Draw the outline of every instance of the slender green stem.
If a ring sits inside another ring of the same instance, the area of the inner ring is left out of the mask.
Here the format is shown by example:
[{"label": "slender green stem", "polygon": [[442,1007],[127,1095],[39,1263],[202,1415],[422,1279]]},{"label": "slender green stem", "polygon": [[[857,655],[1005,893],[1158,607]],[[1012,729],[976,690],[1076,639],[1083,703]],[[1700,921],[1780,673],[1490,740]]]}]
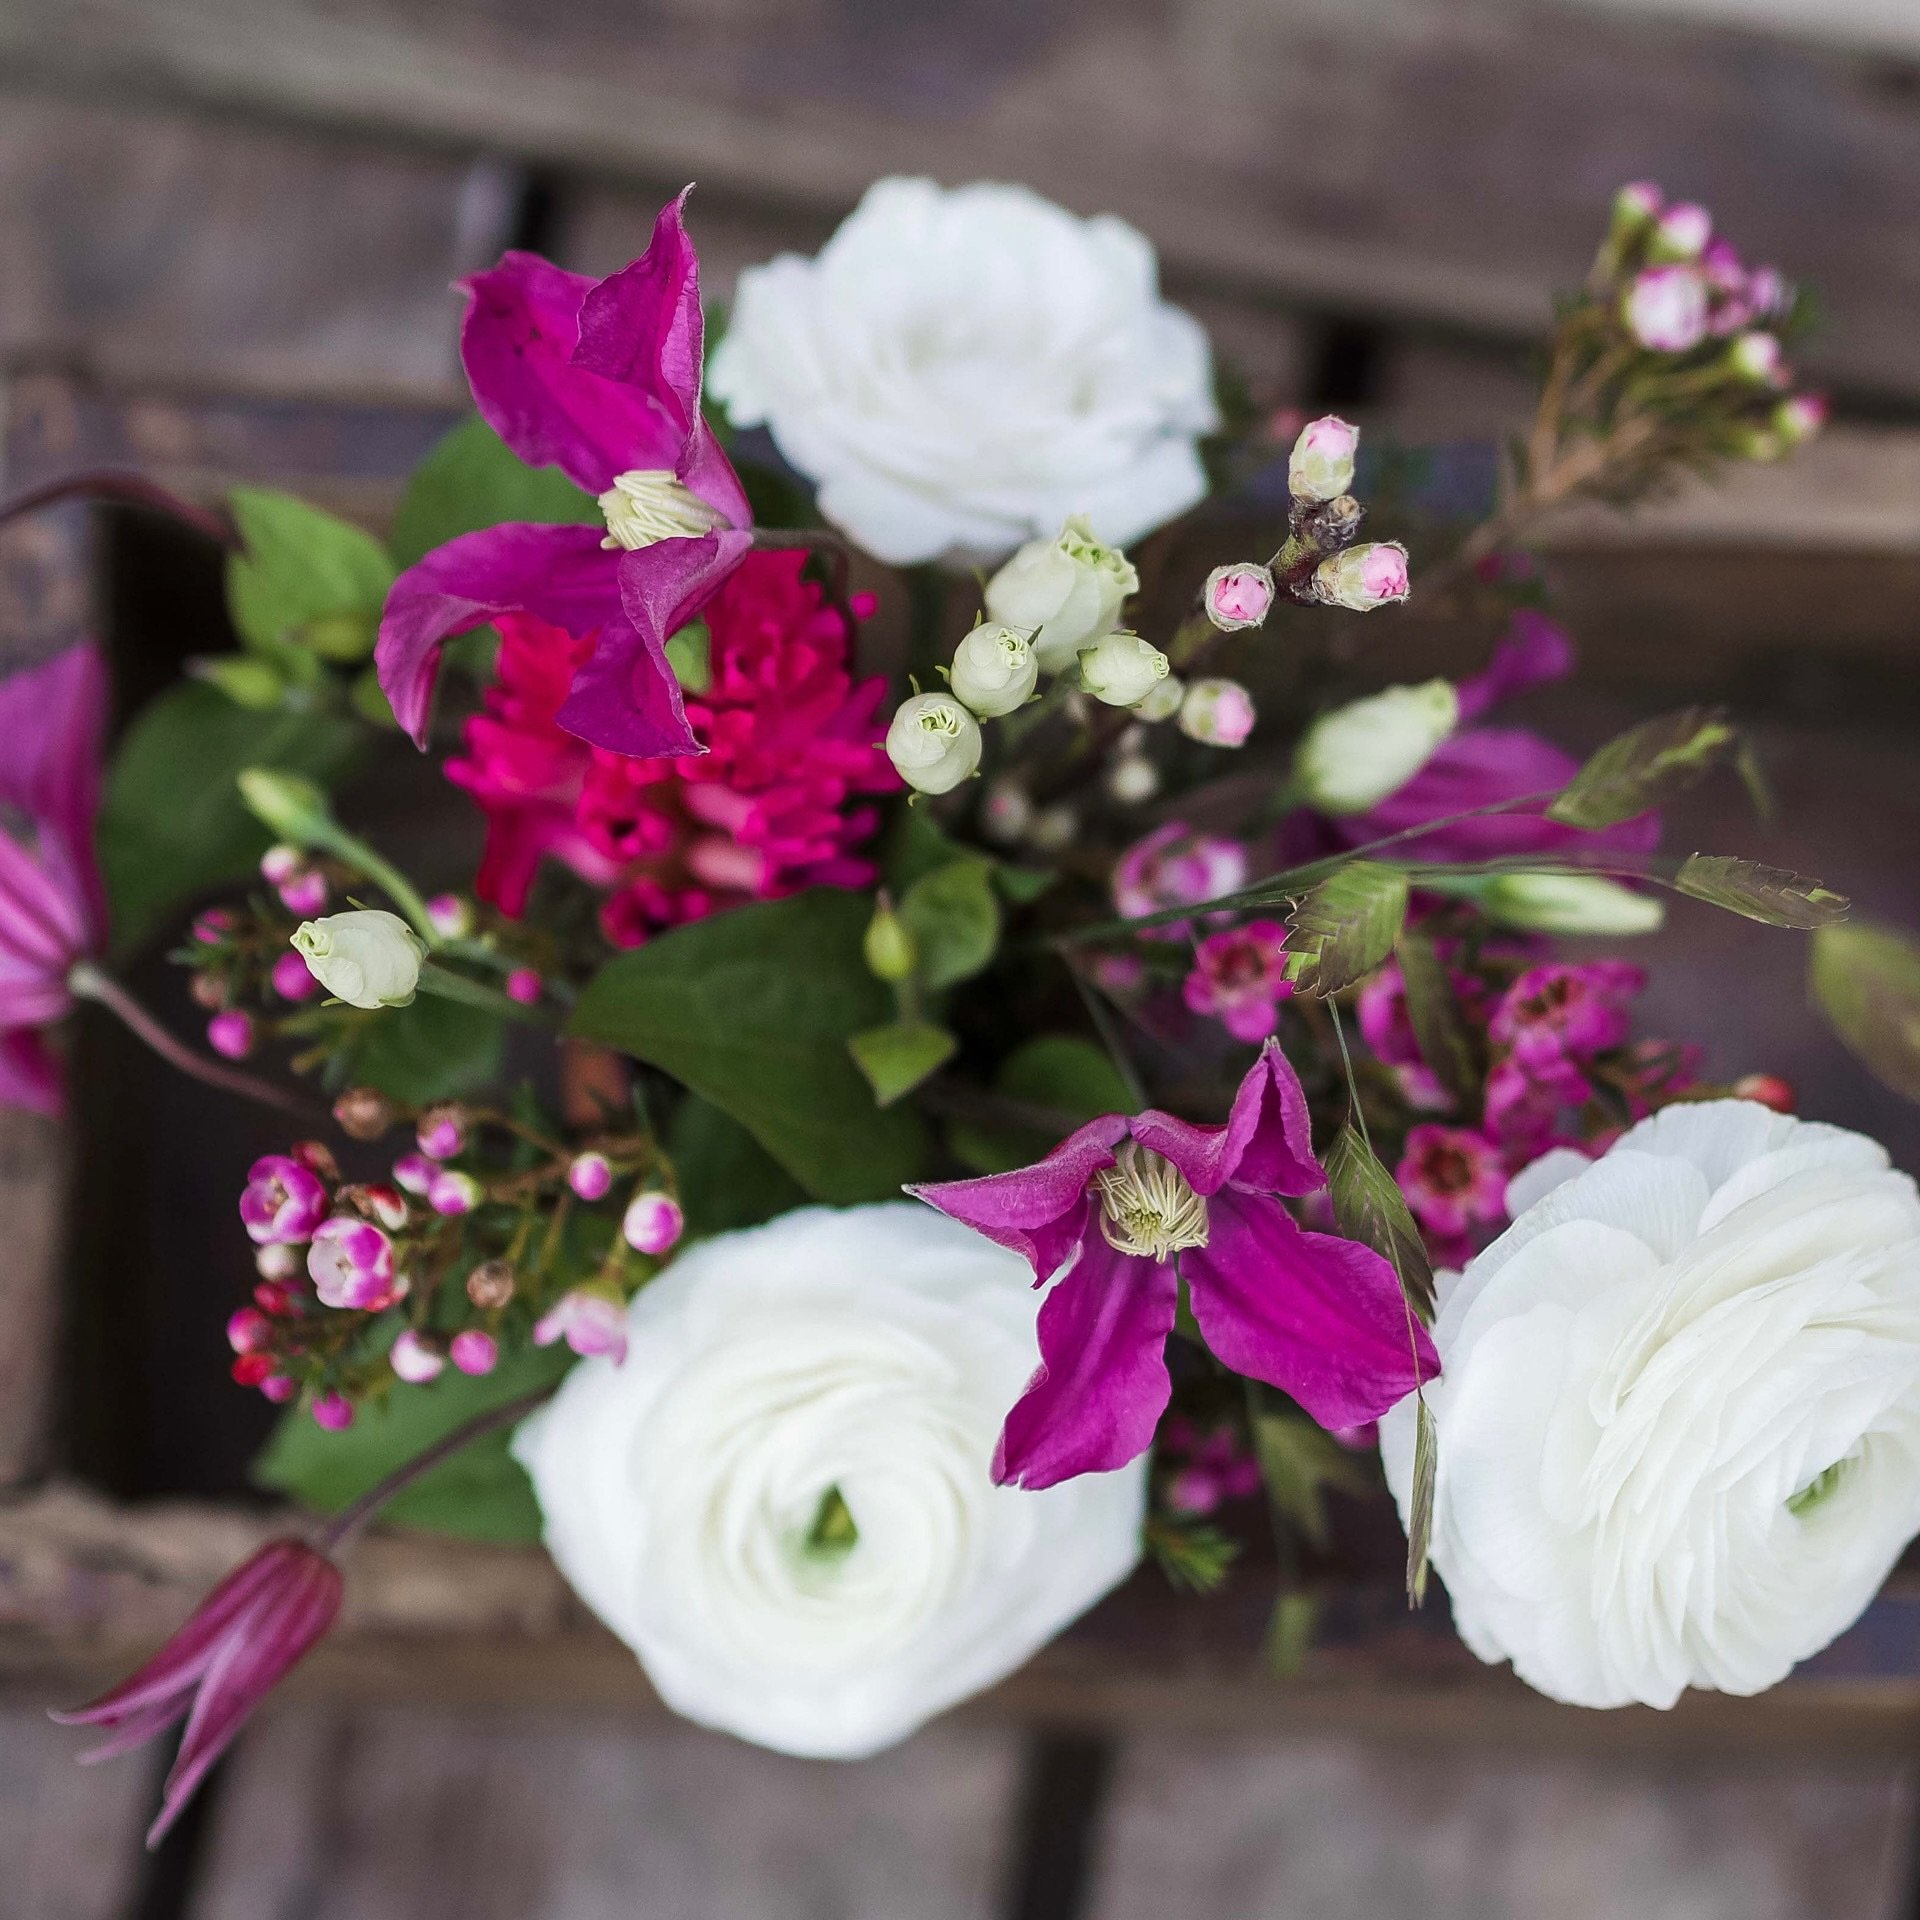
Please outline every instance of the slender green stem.
[{"label": "slender green stem", "polygon": [[552,1015],[516,1000],[507,994],[450,969],[429,958],[422,963],[417,988],[426,994],[473,1007],[549,1032],[558,1031],[558,1023]]},{"label": "slender green stem", "polygon": [[396,867],[362,839],[331,822],[313,836],[314,845],[349,863],[384,890],[430,948],[443,946],[444,938],[434,926],[425,901],[416,888]]}]

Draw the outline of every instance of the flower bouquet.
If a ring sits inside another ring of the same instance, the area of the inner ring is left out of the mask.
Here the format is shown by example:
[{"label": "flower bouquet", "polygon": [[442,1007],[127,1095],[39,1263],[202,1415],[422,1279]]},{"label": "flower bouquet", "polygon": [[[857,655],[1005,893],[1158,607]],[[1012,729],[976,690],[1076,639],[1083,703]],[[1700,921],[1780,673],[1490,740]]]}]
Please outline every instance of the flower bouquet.
[{"label": "flower bouquet", "polygon": [[[1718,769],[1765,790],[1740,732],[1714,708],[1651,717],[1581,763],[1498,710],[1573,665],[1530,541],[1570,503],[1635,507],[1685,475],[1787,454],[1823,417],[1788,365],[1795,292],[1649,185],[1621,192],[1587,283],[1556,312],[1535,420],[1467,508],[1341,420],[1273,417],[1237,398],[1194,320],[1161,301],[1146,241],[1009,187],[878,183],[820,254],[750,269],[712,349],[682,195],[630,266],[595,282],[517,252],[464,284],[462,351],[477,410],[415,473],[385,542],[285,495],[238,490],[215,517],[240,646],[147,707],[102,767],[103,663],[84,647],[0,685],[6,1099],[57,1108],[64,1018],[93,999],[190,1074],[286,1111],[286,1147],[234,1173],[259,1280],[228,1321],[235,1381],[286,1408],[258,1475],[316,1513],[231,1574],[148,1666],[73,1718],[126,1749],[186,1717],[156,1834],[342,1603],[344,1545],[371,1519],[543,1545],[682,1714],[794,1754],[869,1754],[1012,1669],[1150,1556],[1183,1589],[1265,1577],[1287,1623],[1333,1495],[1392,1494],[1414,1605],[1437,1573],[1467,1645],[1557,1699],[1595,1707],[1767,1688],[1853,1620],[1920,1524],[1920,1201],[1872,1140],[1797,1117],[1783,1081],[1635,1029],[1643,972],[1611,949],[1696,906],[1813,934],[1813,983],[1843,1038],[1891,1083],[1920,1092],[1920,950],[1810,878],[1725,852],[1662,853],[1661,812]],[[485,827],[479,866],[422,872],[367,834],[357,776],[423,749]],[[115,958],[173,929],[204,1048],[127,993]],[[1451,677],[1395,682],[1396,607],[1412,594],[1447,614],[1462,656]],[[1201,579],[1159,531],[1218,496],[1265,537]],[[192,802],[154,831],[156,781]]]}]

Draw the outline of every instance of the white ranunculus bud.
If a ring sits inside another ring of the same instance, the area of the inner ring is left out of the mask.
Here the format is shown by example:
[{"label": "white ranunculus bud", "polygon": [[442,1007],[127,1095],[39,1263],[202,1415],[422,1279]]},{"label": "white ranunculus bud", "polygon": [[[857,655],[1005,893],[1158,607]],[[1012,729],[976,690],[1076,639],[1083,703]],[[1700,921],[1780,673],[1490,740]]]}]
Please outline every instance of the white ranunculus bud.
[{"label": "white ranunculus bud", "polygon": [[1013,711],[1030,699],[1037,683],[1039,663],[1026,635],[1010,626],[995,623],[976,626],[961,642],[955,653],[949,679],[952,692],[980,718],[997,718]]},{"label": "white ranunculus bud", "polygon": [[1256,709],[1247,689],[1235,681],[1223,678],[1204,678],[1193,682],[1187,691],[1178,716],[1180,731],[1201,744],[1234,749],[1244,744],[1256,722]]},{"label": "white ranunculus bud", "polygon": [[1627,936],[1655,931],[1663,924],[1665,909],[1660,899],[1630,889],[1600,874],[1514,874],[1498,875],[1475,889],[1475,897],[1487,915],[1511,926],[1560,935]]},{"label": "white ranunculus bud", "polygon": [[1348,492],[1352,486],[1359,429],[1331,414],[1310,422],[1300,433],[1291,452],[1288,467],[1289,492],[1296,498],[1317,502],[1331,501]]},{"label": "white ranunculus bud", "polygon": [[990,1467],[1003,1418],[1037,1364],[1036,1296],[1025,1261],[923,1207],[894,1202],[841,1210],[814,1206],[692,1246],[636,1297],[626,1315],[626,1360],[584,1359],[512,1441],[542,1509],[546,1549],[582,1599],[637,1655],[664,1701],[686,1717],[782,1752],[837,1759],[874,1753],[1013,1670],[1129,1573],[1139,1559],[1147,1462],[1032,1492],[994,1486]]},{"label": "white ranunculus bud", "polygon": [[1147,697],[1157,683],[1169,676],[1169,661],[1164,653],[1132,632],[1109,633],[1079,653],[1081,689],[1106,704],[1119,707],[1131,707]]},{"label": "white ranunculus bud", "polygon": [[934,692],[914,695],[899,706],[887,731],[885,747],[892,764],[909,786],[930,794],[946,793],[975,772],[982,753],[982,735],[973,714],[950,694]]},{"label": "white ranunculus bud", "polygon": [[671,470],[637,470],[621,473],[597,500],[609,528],[601,546],[610,549],[637,550],[671,538],[697,538],[727,524],[725,516],[689,488]]},{"label": "white ranunculus bud", "polygon": [[1132,708],[1135,719],[1143,723],[1156,724],[1174,717],[1179,711],[1186,692],[1186,683],[1178,676],[1170,672],[1166,677],[1156,682],[1145,697]]},{"label": "white ranunculus bud", "polygon": [[1055,540],[1036,540],[1021,547],[988,581],[984,596],[990,618],[1030,634],[1041,669],[1056,674],[1073,664],[1078,651],[1114,628],[1126,597],[1138,589],[1138,574],[1123,552],[1098,541],[1084,518],[1074,517]]},{"label": "white ranunculus bud", "polygon": [[1437,679],[1417,685],[1394,687],[1321,716],[1303,737],[1296,752],[1294,779],[1302,798],[1323,812],[1340,815],[1365,811],[1412,778],[1453,730],[1458,718],[1458,697],[1450,681]]},{"label": "white ranunculus bud", "polygon": [[1322,601],[1356,611],[1367,611],[1406,599],[1410,591],[1407,551],[1397,543],[1359,543],[1323,561],[1313,574],[1316,591]]},{"label": "white ranunculus bud", "polygon": [[406,922],[391,912],[377,909],[357,909],[303,922],[291,937],[291,945],[328,992],[351,1005],[368,1009],[402,1006],[413,1001],[426,945]]},{"label": "white ranunculus bud", "polygon": [[[1754,1695],[1834,1639],[1866,1606],[1920,1524],[1920,1199],[1872,1139],[1737,1100],[1674,1105],[1631,1128],[1592,1166],[1559,1154],[1514,1180],[1515,1222],[1460,1274],[1441,1274],[1434,1337],[1444,1370],[1426,1389],[1439,1448],[1430,1555],[1467,1646],[1555,1699],[1584,1706],[1673,1705],[1686,1687]],[[1415,1422],[1411,1399],[1381,1420],[1382,1460],[1404,1516],[1411,1485]]]}]

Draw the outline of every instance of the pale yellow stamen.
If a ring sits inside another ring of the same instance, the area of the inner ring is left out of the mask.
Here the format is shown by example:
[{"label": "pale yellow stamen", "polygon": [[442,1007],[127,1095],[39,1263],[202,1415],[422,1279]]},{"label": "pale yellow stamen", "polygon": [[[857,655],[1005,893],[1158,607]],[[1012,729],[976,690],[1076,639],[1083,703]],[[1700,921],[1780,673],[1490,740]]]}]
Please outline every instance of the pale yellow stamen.
[{"label": "pale yellow stamen", "polygon": [[667,470],[635,470],[620,474],[598,500],[609,530],[601,545],[609,549],[637,550],[667,539],[699,537],[727,524],[725,517]]},{"label": "pale yellow stamen", "polygon": [[1210,1232],[1206,1204],[1169,1160],[1129,1141],[1120,1148],[1116,1165],[1093,1176],[1100,1200],[1100,1228],[1108,1243],[1122,1253],[1163,1261],[1181,1250],[1206,1246]]}]

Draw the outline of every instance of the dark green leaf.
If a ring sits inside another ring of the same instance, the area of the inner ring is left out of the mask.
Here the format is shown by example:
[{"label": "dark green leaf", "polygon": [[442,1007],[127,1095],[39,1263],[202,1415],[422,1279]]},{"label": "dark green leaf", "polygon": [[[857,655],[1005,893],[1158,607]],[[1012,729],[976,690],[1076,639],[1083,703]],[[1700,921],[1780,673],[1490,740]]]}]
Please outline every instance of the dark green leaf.
[{"label": "dark green leaf", "polygon": [[1331,1203],[1341,1235],[1372,1248],[1393,1265],[1407,1300],[1423,1322],[1431,1323],[1434,1301],[1433,1274],[1419,1233],[1396,1182],[1353,1126],[1342,1127],[1325,1159]]},{"label": "dark green leaf", "polygon": [[901,806],[885,836],[881,859],[882,876],[889,891],[897,898],[919,880],[955,862],[980,857],[945,834],[925,806]]},{"label": "dark green leaf", "polygon": [[1416,1607],[1423,1605],[1428,1581],[1430,1544],[1437,1470],[1437,1436],[1434,1420],[1423,1393],[1416,1398],[1416,1437],[1408,1516],[1408,1551],[1406,1581],[1409,1602]]},{"label": "dark green leaf", "polygon": [[897,911],[915,945],[919,978],[935,992],[980,972],[991,960],[998,943],[1001,914],[990,883],[991,865],[982,859],[961,859],[917,879],[900,899]]},{"label": "dark green leaf", "polygon": [[1357,860],[1322,880],[1295,906],[1289,916],[1287,975],[1297,991],[1320,998],[1337,993],[1361,980],[1387,958],[1404,924],[1409,892],[1407,874],[1397,866]]},{"label": "dark green leaf", "polygon": [[556,470],[527,467],[477,415],[450,431],[415,470],[390,529],[389,545],[395,565],[408,568],[428,551],[457,536],[506,522],[599,525],[603,518],[594,500]]},{"label": "dark green leaf", "polygon": [[683,1207],[692,1235],[706,1235],[756,1225],[804,1204],[809,1196],[739,1123],[711,1103],[689,1093],[678,1105],[668,1136],[668,1148],[675,1167]]},{"label": "dark green leaf", "polygon": [[1813,1000],[1849,1048],[1880,1081],[1911,1099],[1920,1100],[1920,941],[1903,931],[1868,922],[1818,928],[1812,941],[1809,979]]},{"label": "dark green leaf", "polygon": [[1396,946],[1405,983],[1408,1017],[1424,1060],[1457,1103],[1468,1103],[1478,1089],[1472,1035],[1461,1013],[1450,976],[1430,937],[1403,930]]},{"label": "dark green leaf", "polygon": [[1003,1062],[995,1077],[994,1091],[1005,1099],[1061,1116],[1058,1127],[988,1126],[971,1120],[949,1128],[949,1146],[968,1168],[984,1173],[1003,1172],[1032,1163],[1054,1147],[1067,1131],[1104,1113],[1131,1110],[1134,1103],[1125,1082],[1105,1052],[1095,1044],[1073,1035],[1042,1035],[1026,1042]]},{"label": "dark green leaf", "polygon": [[1696,783],[1716,763],[1734,753],[1739,733],[1718,709],[1695,707],[1651,719],[1602,746],[1585,764],[1546,811],[1550,819],[1582,829],[1598,830],[1639,816]]},{"label": "dark green leaf", "polygon": [[422,995],[406,1006],[371,1011],[346,1057],[346,1078],[353,1084],[370,1084],[400,1103],[417,1106],[476,1092],[499,1075],[506,1025],[499,1014],[447,998]]},{"label": "dark green leaf", "polygon": [[1850,908],[1847,898],[1809,877],[1737,857],[1695,854],[1683,861],[1674,883],[1680,892],[1764,924],[1805,930],[1832,925],[1845,919]]},{"label": "dark green leaf", "polygon": [[354,721],[307,714],[262,714],[242,709],[211,685],[177,685],[141,711],[123,739],[109,769],[97,840],[111,904],[115,951],[133,952],[159,930],[169,914],[206,889],[247,876],[269,844],[269,834],[243,806],[234,781],[241,770],[260,764],[331,780],[349,767],[367,737]]},{"label": "dark green leaf", "polygon": [[950,1059],[958,1046],[954,1036],[939,1026],[923,1021],[902,1020],[857,1033],[847,1042],[852,1057],[871,1086],[879,1107],[891,1106]]},{"label": "dark green leaf", "polygon": [[1359,1497],[1372,1492],[1378,1484],[1372,1458],[1342,1445],[1302,1412],[1260,1412],[1254,1424],[1255,1447],[1269,1504],[1317,1548],[1326,1546],[1328,1534],[1325,1495],[1333,1490]]},{"label": "dark green leaf", "polygon": [[885,1021],[889,996],[862,963],[861,941],[872,906],[864,895],[818,888],[788,899],[743,907],[675,930],[611,961],[580,996],[569,1031],[620,1049],[660,1068],[740,1121],[815,1197],[844,1203],[889,1195],[919,1170],[923,1140],[911,1113],[881,1113],[846,1048],[852,1034]]},{"label": "dark green leaf", "polygon": [[289,495],[262,489],[236,488],[228,503],[245,547],[227,562],[227,601],[234,626],[248,645],[273,656],[309,645],[333,659],[362,659],[371,654],[379,617],[394,571],[385,551],[367,532]]}]

